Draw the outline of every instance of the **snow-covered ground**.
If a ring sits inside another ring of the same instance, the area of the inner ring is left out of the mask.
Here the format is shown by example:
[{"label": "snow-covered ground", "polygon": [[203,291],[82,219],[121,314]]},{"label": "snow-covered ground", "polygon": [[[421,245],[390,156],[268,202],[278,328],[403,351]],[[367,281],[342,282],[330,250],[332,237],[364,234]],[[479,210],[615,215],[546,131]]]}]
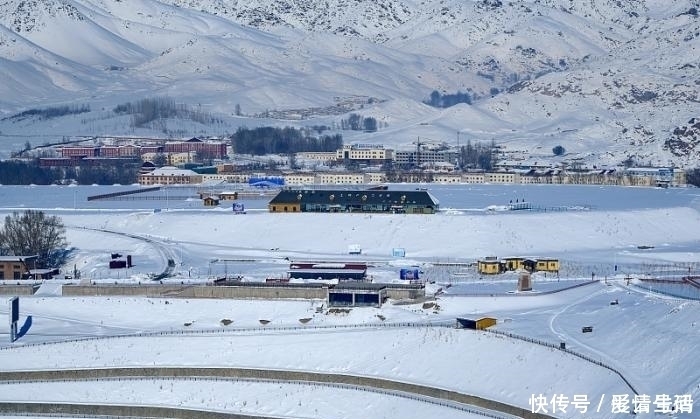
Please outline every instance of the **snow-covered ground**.
[{"label": "snow-covered ground", "polygon": [[[516,278],[438,277],[426,289],[436,297],[432,304],[386,304],[379,308],[354,308],[345,314],[319,310],[322,301],[272,301],[73,297],[60,297],[60,281],[45,281],[36,296],[21,298],[21,324],[33,316],[29,332],[13,345],[1,337],[0,370],[14,370],[125,366],[179,366],[240,367],[339,373],[385,378],[469,393],[529,409],[531,395],[587,396],[591,406],[585,415],[572,407],[553,416],[571,418],[619,418],[622,414],[612,412],[612,396],[627,394],[632,400],[633,390],[614,371],[558,349],[494,333],[467,331],[450,327],[457,317],[497,317],[496,330],[566,348],[618,370],[638,393],[650,395],[652,412],[657,394],[700,396],[700,360],[693,351],[700,341],[700,302],[655,294],[632,279],[652,265],[696,266],[700,259],[700,219],[695,194],[680,190],[665,204],[647,206],[644,200],[624,203],[625,208],[547,213],[477,213],[458,211],[429,216],[344,214],[270,214],[257,210],[239,216],[223,210],[174,210],[170,211],[97,209],[52,210],[68,225],[68,240],[75,249],[67,269],[79,268],[84,278],[96,281],[148,281],[146,274],[161,271],[169,257],[177,260],[176,277],[165,282],[207,281],[211,275],[240,274],[252,281],[285,272],[289,259],[347,259],[347,245],[359,243],[377,281],[396,281],[400,267],[415,264],[428,271],[436,260],[471,261],[484,256],[553,256],[572,267],[557,278],[534,275],[534,293],[513,294]],[[345,389],[240,381],[147,380],[120,382],[1,384],[0,401],[26,400],[181,406],[282,416],[324,418],[469,417],[467,413],[449,407]],[[117,275],[106,268],[111,252],[132,253],[136,266]],[[589,279],[593,267],[600,282],[555,293],[543,293]],[[483,296],[463,295],[458,288],[494,291]],[[394,259],[389,255],[393,247],[404,247],[406,259]],[[581,202],[594,200],[597,187],[589,189],[591,195],[577,194]],[[550,191],[566,196],[570,189],[554,187]],[[55,207],[72,208],[73,192],[67,192],[68,204]],[[609,188],[623,197],[630,190]],[[676,413],[677,417],[696,417],[696,413]],[[581,333],[582,326],[592,326],[593,333]],[[658,193],[649,187],[639,195]],[[636,247],[642,244],[655,247],[642,250]]]}]

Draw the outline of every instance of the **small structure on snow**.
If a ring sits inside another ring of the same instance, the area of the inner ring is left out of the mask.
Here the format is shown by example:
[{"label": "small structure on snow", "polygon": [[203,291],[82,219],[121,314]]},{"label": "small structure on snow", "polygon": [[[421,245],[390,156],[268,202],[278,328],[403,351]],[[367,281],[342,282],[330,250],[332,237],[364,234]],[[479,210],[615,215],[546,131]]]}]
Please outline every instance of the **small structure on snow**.
[{"label": "small structure on snow", "polygon": [[460,318],[456,318],[456,327],[476,330],[483,330],[489,327],[496,325],[497,319],[489,317],[483,317],[478,319]]}]

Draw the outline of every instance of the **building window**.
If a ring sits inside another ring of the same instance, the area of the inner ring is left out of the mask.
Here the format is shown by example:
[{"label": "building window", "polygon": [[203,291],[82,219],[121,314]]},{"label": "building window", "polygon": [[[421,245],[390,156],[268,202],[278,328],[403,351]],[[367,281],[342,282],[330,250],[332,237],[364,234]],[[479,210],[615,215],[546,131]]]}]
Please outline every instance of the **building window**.
[{"label": "building window", "polygon": [[17,271],[14,271],[13,274],[13,279],[21,279],[21,273]]}]

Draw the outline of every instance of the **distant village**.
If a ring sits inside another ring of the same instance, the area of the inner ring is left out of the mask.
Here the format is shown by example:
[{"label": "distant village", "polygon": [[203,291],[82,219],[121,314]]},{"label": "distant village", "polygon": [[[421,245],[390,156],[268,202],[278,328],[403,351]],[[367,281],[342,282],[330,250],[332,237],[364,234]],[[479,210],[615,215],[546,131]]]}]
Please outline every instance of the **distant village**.
[{"label": "distant village", "polygon": [[187,140],[174,140],[139,138],[113,138],[54,145],[40,148],[39,167],[52,168],[107,167],[121,165],[138,165],[138,183],[144,185],[197,184],[217,182],[248,184],[252,178],[273,176],[282,179],[281,184],[298,186],[317,185],[370,185],[391,182],[459,184],[577,184],[668,187],[686,185],[686,171],[667,167],[627,167],[596,169],[555,167],[510,163],[506,160],[494,162],[490,170],[460,169],[460,149],[442,144],[414,142],[416,148],[397,150],[374,144],[358,144],[344,145],[336,151],[322,152],[301,152],[285,155],[253,156],[235,154],[230,142],[219,139],[192,138]]}]

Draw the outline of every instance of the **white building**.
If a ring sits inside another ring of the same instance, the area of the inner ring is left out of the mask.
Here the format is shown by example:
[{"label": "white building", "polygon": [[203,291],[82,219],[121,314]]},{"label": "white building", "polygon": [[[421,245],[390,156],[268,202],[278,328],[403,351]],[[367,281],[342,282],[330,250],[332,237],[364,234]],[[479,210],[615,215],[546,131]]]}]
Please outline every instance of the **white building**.
[{"label": "white building", "polygon": [[384,148],[382,145],[362,144],[355,144],[351,145],[344,145],[342,149],[338,150],[336,154],[336,159],[339,160],[361,161],[378,163],[393,160],[393,150]]},{"label": "white building", "polygon": [[170,166],[163,166],[165,167],[158,168],[149,173],[139,174],[138,179],[139,184],[146,185],[150,185],[159,184],[163,185],[178,184],[197,184],[202,183],[202,175],[190,170],[180,169]]}]

